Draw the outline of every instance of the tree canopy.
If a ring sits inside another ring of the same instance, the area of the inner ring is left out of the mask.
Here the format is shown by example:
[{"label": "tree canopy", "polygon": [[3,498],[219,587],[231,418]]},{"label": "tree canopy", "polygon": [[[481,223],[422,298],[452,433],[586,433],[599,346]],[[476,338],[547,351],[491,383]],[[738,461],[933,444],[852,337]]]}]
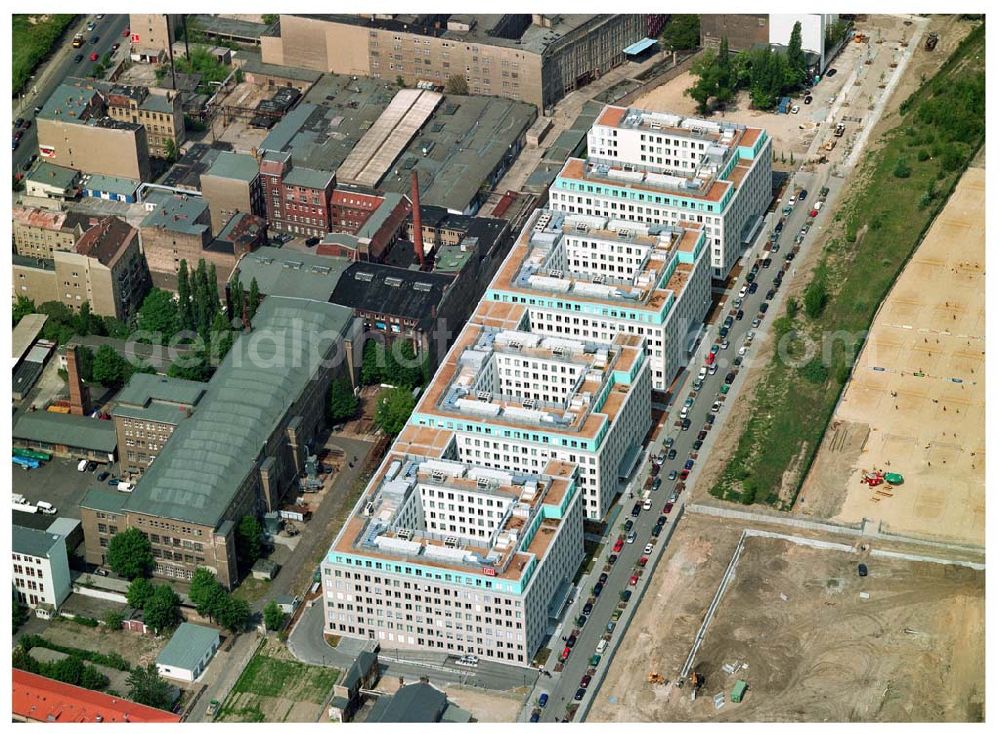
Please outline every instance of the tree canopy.
[{"label": "tree canopy", "polygon": [[169,585],[164,584],[155,586],[154,593],[147,600],[143,609],[145,622],[159,634],[178,625],[181,621],[180,608],[180,598]]},{"label": "tree canopy", "polygon": [[107,563],[117,574],[131,580],[141,576],[147,576],[151,571],[154,565],[152,550],[148,539],[137,528],[129,528],[112,536],[107,548]]},{"label": "tree canopy", "polygon": [[331,383],[329,405],[329,418],[331,422],[336,423],[353,418],[358,413],[359,401],[355,395],[349,379],[343,378],[338,378]]},{"label": "tree canopy", "polygon": [[171,685],[159,675],[155,662],[150,661],[146,666],[136,666],[130,671],[127,681],[129,688],[129,698],[137,703],[168,711],[172,709],[173,699]]},{"label": "tree canopy", "polygon": [[667,50],[676,51],[695,49],[700,45],[700,16],[696,14],[673,14],[663,28],[662,39],[663,45]]},{"label": "tree canopy", "polygon": [[375,417],[375,424],[388,435],[395,436],[403,429],[416,404],[416,400],[410,389],[398,387],[384,391],[380,396]]}]

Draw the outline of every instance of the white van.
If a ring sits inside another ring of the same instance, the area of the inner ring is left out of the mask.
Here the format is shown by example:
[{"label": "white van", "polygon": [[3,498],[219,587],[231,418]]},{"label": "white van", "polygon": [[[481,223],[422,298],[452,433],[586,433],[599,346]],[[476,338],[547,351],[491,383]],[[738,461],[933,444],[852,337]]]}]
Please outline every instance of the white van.
[{"label": "white van", "polygon": [[16,493],[12,495],[12,499],[14,504],[22,504],[20,505],[28,504],[26,498],[22,495]]},{"label": "white van", "polygon": [[708,374],[709,370],[707,365],[703,365],[700,370],[698,374],[698,379],[704,380]]},{"label": "white van", "polygon": [[120,481],[117,486],[117,490],[121,492],[130,493],[133,491],[133,486],[131,482]]},{"label": "white van", "polygon": [[822,201],[816,201],[813,208],[817,211],[819,211],[822,209],[824,202]]},{"label": "white van", "polygon": [[598,643],[596,649],[596,653],[599,654],[603,653],[606,649],[608,645],[608,641],[602,638]]},{"label": "white van", "polygon": [[77,471],[82,472],[86,471],[88,463],[87,459],[81,459],[77,466]]},{"label": "white van", "polygon": [[49,503],[45,501],[39,501],[37,504],[38,509],[45,514],[49,514],[49,515],[57,513],[57,508]]},{"label": "white van", "polygon": [[651,500],[647,498],[643,501],[642,508],[645,511],[649,511],[652,507]]},{"label": "white van", "polygon": [[681,409],[679,414],[681,419],[683,419],[687,417],[689,410],[688,406],[684,405]]}]

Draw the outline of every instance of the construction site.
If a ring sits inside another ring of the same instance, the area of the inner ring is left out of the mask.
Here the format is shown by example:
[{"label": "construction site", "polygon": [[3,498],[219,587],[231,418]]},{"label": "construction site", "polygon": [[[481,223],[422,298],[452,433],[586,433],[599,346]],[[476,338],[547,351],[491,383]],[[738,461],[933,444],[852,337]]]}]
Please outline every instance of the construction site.
[{"label": "construction site", "polygon": [[985,575],[979,563],[911,561],[905,556],[951,560],[939,547],[915,548],[880,540],[817,532],[815,528],[784,528],[765,523],[707,516],[688,510],[656,569],[654,579],[590,711],[588,722],[744,721],[983,721],[985,693]]},{"label": "construction site", "polygon": [[983,546],[985,535],[985,168],[970,167],[882,305],[798,501],[797,514],[832,518],[839,522],[879,521],[883,531]]}]

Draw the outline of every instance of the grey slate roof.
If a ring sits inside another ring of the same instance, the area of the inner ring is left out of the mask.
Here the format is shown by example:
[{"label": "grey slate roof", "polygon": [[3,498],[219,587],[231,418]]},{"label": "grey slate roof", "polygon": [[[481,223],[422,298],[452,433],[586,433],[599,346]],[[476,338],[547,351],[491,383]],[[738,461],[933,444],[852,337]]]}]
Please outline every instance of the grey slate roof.
[{"label": "grey slate roof", "polygon": [[43,558],[48,557],[53,547],[65,542],[62,536],[47,532],[24,527],[20,525],[14,525],[12,529],[12,552]]},{"label": "grey slate roof", "polygon": [[219,637],[218,631],[208,627],[185,622],[178,627],[167,644],[157,657],[156,662],[162,665],[185,670],[193,670],[202,659]]},{"label": "grey slate roof", "polygon": [[340,279],[331,298],[332,302],[355,309],[376,313],[384,313],[421,322],[433,318],[432,309],[440,304],[446,290],[453,281],[451,277],[443,274],[410,270],[373,263],[359,262],[351,265]]},{"label": "grey slate roof", "polygon": [[23,414],[13,426],[12,435],[15,440],[34,441],[109,453],[113,453],[116,448],[116,436],[114,426],[112,421],[72,415],[53,413],[45,411],[37,411]]},{"label": "grey slate roof", "polygon": [[129,196],[135,195],[140,183],[138,180],[100,174],[91,174],[84,185],[85,189],[89,190]]},{"label": "grey slate roof", "polygon": [[[240,336],[214,375],[195,413],[179,425],[125,503],[126,510],[212,526],[217,525],[250,471],[255,471],[261,448],[316,372],[320,348],[329,344],[333,333],[344,334],[352,321],[352,311],[335,305],[308,300],[270,296],[264,300],[253,320],[253,332]],[[311,344],[313,335],[323,334],[322,344]]]},{"label": "grey slate roof", "polygon": [[227,151],[221,151],[203,176],[212,176],[249,182],[259,175],[259,165],[252,155],[240,154]]},{"label": "grey slate roof", "polygon": [[367,722],[384,723],[435,723],[440,721],[448,705],[447,697],[443,692],[426,683],[420,682],[403,686],[391,697],[381,696],[368,717]]},{"label": "grey slate roof", "polygon": [[36,166],[26,177],[26,181],[40,183],[65,190],[71,186],[80,174],[78,170],[53,164],[47,161],[41,161]]},{"label": "grey slate roof", "polygon": [[260,292],[267,296],[284,296],[305,298],[325,302],[329,300],[342,274],[351,264],[346,258],[314,255],[310,253],[267,246],[247,254],[240,259],[231,279],[233,285],[238,280],[248,290],[253,279],[256,278]]},{"label": "grey slate roof", "polygon": [[122,513],[125,502],[128,498],[128,494],[98,487],[88,489],[79,503],[81,507],[105,512]]}]

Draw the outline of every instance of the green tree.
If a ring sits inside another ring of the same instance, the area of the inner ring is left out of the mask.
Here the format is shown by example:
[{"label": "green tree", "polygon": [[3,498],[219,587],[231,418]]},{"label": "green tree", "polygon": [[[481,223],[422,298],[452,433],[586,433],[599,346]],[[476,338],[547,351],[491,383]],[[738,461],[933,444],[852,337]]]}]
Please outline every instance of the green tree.
[{"label": "green tree", "polygon": [[715,95],[718,88],[718,80],[719,68],[716,62],[717,56],[714,52],[706,51],[693,64],[691,71],[696,80],[692,86],[685,90],[685,94],[695,100],[699,114],[706,115],[711,111],[710,101]]},{"label": "green tree", "polygon": [[284,621],[285,615],[278,606],[275,600],[271,600],[265,607],[263,611],[263,616],[266,628],[272,631],[280,629]]},{"label": "green tree", "polygon": [[807,288],[804,295],[804,308],[805,312],[810,318],[815,319],[819,317],[825,307],[828,297],[825,284],[821,280],[815,279]]},{"label": "green tree", "polygon": [[814,384],[822,384],[826,382],[829,374],[829,370],[819,357],[816,357],[799,370],[805,379]]},{"label": "green tree", "polygon": [[251,610],[249,604],[246,600],[229,596],[219,613],[218,618],[218,623],[233,633],[243,632],[246,628],[251,616]]},{"label": "green tree", "polygon": [[469,87],[466,78],[460,74],[455,74],[448,77],[445,87],[446,94],[457,95],[469,95]]},{"label": "green tree", "polygon": [[402,430],[416,404],[416,400],[413,395],[411,390],[400,387],[385,390],[379,398],[375,419],[375,424],[388,435],[395,436]]},{"label": "green tree", "polygon": [[134,370],[131,364],[112,347],[106,344],[100,346],[93,358],[92,371],[92,378],[103,385],[117,387],[123,385],[131,376]]},{"label": "green tree", "polygon": [[359,406],[359,400],[355,395],[349,380],[345,378],[339,378],[332,382],[330,391],[329,412],[329,418],[332,423],[338,423],[353,418],[357,413]]},{"label": "green tree", "polygon": [[220,310],[215,316],[211,329],[210,353],[211,357],[211,363],[215,366],[221,363],[222,359],[226,356],[234,343],[236,335],[230,326],[225,314]]},{"label": "green tree", "polygon": [[190,277],[186,259],[182,259],[179,264],[178,277],[178,288],[177,292],[178,300],[177,310],[178,318],[178,325],[180,329],[189,331],[194,330],[194,317],[192,307],[192,299]]},{"label": "green tree", "polygon": [[177,158],[177,147],[175,141],[169,137],[164,144],[164,159],[169,163],[175,162]]},{"label": "green tree", "polygon": [[279,14],[263,14],[261,18],[262,22],[266,25],[270,26],[275,24],[279,22]]},{"label": "green tree", "polygon": [[217,582],[215,586],[208,592],[202,605],[198,607],[199,614],[206,616],[215,621],[219,621],[220,617],[228,603],[230,598],[229,594],[221,584]]},{"label": "green tree", "polygon": [[717,74],[715,96],[718,102],[725,103],[731,101],[735,95],[735,81],[728,41],[728,37],[722,37],[716,63],[718,69]]},{"label": "green tree", "polygon": [[426,356],[422,359],[417,357],[413,346],[410,342],[406,341],[399,345],[394,344],[390,352],[392,359],[392,364],[390,368],[391,382],[397,385],[413,388],[423,384],[424,371],[423,366]]},{"label": "green tree", "polygon": [[167,373],[169,377],[204,382],[209,381],[214,371],[209,359],[209,355],[203,350],[199,350],[181,357],[169,366]]},{"label": "green tree", "polygon": [[169,585],[157,585],[153,594],[147,601],[144,608],[144,621],[158,634],[174,627],[181,621],[180,610],[180,598]]},{"label": "green tree", "polygon": [[386,363],[383,345],[377,339],[371,338],[365,341],[363,348],[360,378],[363,385],[374,385],[384,383]]},{"label": "green tree", "polygon": [[262,300],[262,296],[259,289],[259,285],[255,277],[251,281],[249,289],[248,302],[248,307],[249,319],[253,319]]},{"label": "green tree", "polygon": [[34,301],[22,295],[18,295],[13,306],[13,324],[15,327],[24,316],[34,313],[36,308]]},{"label": "green tree", "polygon": [[138,329],[151,333],[153,340],[161,344],[166,344],[177,333],[178,323],[178,308],[171,293],[163,289],[153,288],[146,296],[138,313]]},{"label": "green tree", "polygon": [[786,314],[788,318],[793,319],[797,314],[799,307],[798,301],[794,298],[789,298],[786,302]]},{"label": "green tree", "polygon": [[106,612],[102,620],[106,629],[114,631],[120,630],[125,618],[122,612],[116,609],[113,609]]},{"label": "green tree", "polygon": [[793,85],[799,85],[805,80],[807,71],[806,58],[802,48],[802,34],[801,23],[796,21],[791,32],[785,56],[788,64],[789,82]]},{"label": "green tree", "polygon": [[673,14],[663,29],[662,38],[664,48],[671,51],[691,50],[698,47],[700,42],[700,16],[696,14]]},{"label": "green tree", "polygon": [[155,565],[149,540],[137,528],[129,528],[112,536],[107,549],[107,563],[117,574],[131,580],[143,576],[147,576]]},{"label": "green tree", "polygon": [[137,703],[165,710],[171,710],[173,701],[172,692],[170,684],[160,677],[155,662],[150,662],[145,666],[136,666],[130,672],[127,680],[129,688],[129,698]]},{"label": "green tree", "polygon": [[80,311],[76,314],[75,321],[75,327],[78,334],[83,335],[88,335],[94,332],[99,321],[92,316],[89,301],[84,301],[80,307]]},{"label": "green tree", "polygon": [[237,559],[247,568],[251,567],[261,556],[261,542],[262,528],[257,518],[251,515],[244,515],[237,529],[236,544]]},{"label": "green tree", "polygon": [[136,609],[144,609],[147,603],[152,597],[155,592],[155,587],[147,578],[139,576],[130,582],[126,596],[129,605]]},{"label": "green tree", "polygon": [[[191,602],[197,607],[203,603],[208,597],[210,591],[219,584],[214,574],[206,568],[202,567],[198,567],[193,574],[190,583],[188,595]],[[200,609],[198,613],[202,613]]]},{"label": "green tree", "polygon": [[14,633],[28,620],[28,614],[26,608],[19,603],[18,596],[16,588],[12,587],[12,628]]}]

